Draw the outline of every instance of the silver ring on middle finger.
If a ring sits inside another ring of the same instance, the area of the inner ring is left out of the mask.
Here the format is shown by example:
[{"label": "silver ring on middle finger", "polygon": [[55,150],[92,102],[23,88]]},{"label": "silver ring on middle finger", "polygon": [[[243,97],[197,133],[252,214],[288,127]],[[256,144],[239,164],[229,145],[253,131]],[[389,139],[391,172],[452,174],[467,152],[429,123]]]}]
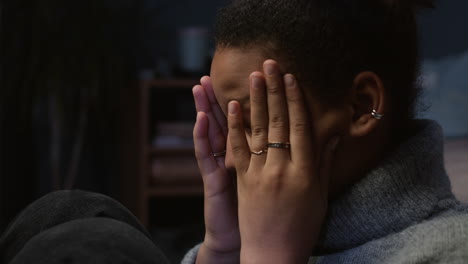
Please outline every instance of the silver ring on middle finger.
[{"label": "silver ring on middle finger", "polygon": [[286,149],[290,149],[291,145],[289,142],[284,143],[282,142],[269,142],[267,145],[268,148],[273,148]]}]

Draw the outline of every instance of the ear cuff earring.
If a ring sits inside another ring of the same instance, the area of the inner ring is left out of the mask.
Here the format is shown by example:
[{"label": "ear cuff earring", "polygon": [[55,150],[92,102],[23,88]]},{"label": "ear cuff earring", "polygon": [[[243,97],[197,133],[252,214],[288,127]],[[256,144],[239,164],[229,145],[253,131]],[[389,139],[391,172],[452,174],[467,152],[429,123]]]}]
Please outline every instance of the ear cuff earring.
[{"label": "ear cuff earring", "polygon": [[372,115],[374,118],[379,120],[383,118],[384,116],[384,114],[379,113],[374,109],[371,114],[372,114]]}]

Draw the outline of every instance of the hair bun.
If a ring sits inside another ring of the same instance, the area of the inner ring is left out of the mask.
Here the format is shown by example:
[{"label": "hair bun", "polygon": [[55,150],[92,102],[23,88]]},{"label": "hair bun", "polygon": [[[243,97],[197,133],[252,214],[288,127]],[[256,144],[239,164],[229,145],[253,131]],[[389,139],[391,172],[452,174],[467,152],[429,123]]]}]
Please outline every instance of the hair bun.
[{"label": "hair bun", "polygon": [[384,0],[385,3],[389,8],[394,9],[410,8],[414,10],[425,8],[433,8],[435,7],[434,0]]}]

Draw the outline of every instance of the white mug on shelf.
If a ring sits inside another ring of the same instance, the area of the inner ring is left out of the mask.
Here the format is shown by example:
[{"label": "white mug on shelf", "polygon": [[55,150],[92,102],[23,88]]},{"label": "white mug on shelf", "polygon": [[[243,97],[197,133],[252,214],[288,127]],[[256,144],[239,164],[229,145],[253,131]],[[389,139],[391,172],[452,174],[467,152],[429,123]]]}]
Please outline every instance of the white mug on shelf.
[{"label": "white mug on shelf", "polygon": [[187,27],[189,28],[184,28],[179,31],[179,46],[180,66],[183,71],[194,73],[203,72],[206,63],[206,59],[208,54],[209,44],[209,32],[207,28],[201,27]]}]

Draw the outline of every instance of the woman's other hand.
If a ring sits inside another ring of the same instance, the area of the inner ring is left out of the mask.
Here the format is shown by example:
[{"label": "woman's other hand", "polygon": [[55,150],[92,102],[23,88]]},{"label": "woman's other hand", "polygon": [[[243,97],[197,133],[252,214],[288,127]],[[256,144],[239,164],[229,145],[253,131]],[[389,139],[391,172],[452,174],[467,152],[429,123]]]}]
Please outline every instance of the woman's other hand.
[{"label": "woman's other hand", "polygon": [[[244,130],[243,116],[240,104],[234,100],[228,104],[228,121],[229,133],[238,179],[239,222],[241,237],[241,263],[306,263],[317,240],[326,213],[328,202],[328,175],[334,150],[338,139],[333,139],[321,149],[313,142],[312,125],[309,119],[304,97],[293,75],[282,75],[276,62],[268,59],[264,64],[264,72],[254,72],[250,77],[251,132],[250,149]],[[285,145],[268,148],[268,143],[281,143]]]},{"label": "woman's other hand", "polygon": [[[197,112],[197,120],[194,129],[194,136],[195,152],[204,185],[204,212],[206,233],[205,238],[197,257],[197,263],[239,263],[240,249],[240,240],[238,223],[237,204],[235,181],[227,172],[223,153],[226,149],[227,125],[226,118],[221,109],[215,97],[210,77],[206,76],[201,79],[201,85],[194,86],[193,91]],[[214,157],[213,153],[219,153],[218,157]]]}]

